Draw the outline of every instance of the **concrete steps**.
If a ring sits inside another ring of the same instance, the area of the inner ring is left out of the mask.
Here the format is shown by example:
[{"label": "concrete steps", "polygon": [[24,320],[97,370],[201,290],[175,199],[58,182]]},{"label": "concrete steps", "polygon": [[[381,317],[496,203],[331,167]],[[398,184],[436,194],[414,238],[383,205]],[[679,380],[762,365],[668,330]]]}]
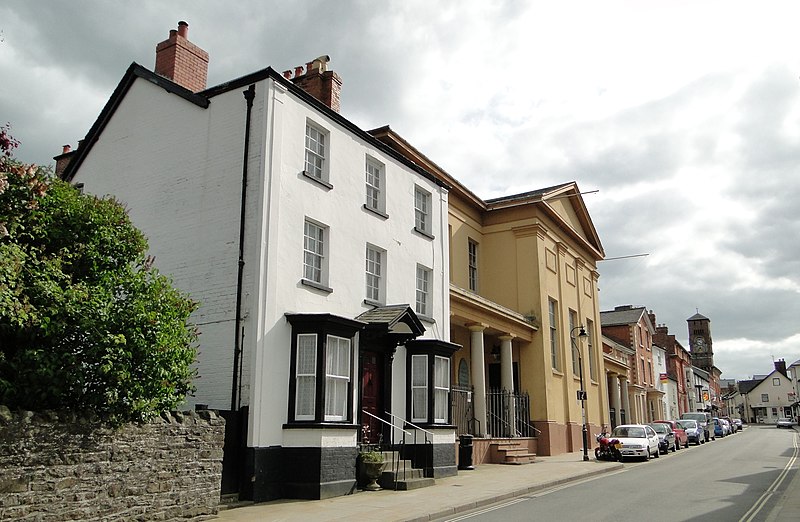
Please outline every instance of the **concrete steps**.
[{"label": "concrete steps", "polygon": [[534,463],[536,454],[529,452],[528,448],[518,443],[511,441],[505,441],[501,442],[495,442],[491,444],[492,454],[498,456],[494,459],[495,463],[513,465],[518,465]]},{"label": "concrete steps", "polygon": [[379,485],[385,489],[406,491],[435,485],[435,480],[429,477],[425,477],[422,469],[413,468],[410,460],[400,460],[398,452],[383,452],[386,465],[382,474],[378,481]]}]

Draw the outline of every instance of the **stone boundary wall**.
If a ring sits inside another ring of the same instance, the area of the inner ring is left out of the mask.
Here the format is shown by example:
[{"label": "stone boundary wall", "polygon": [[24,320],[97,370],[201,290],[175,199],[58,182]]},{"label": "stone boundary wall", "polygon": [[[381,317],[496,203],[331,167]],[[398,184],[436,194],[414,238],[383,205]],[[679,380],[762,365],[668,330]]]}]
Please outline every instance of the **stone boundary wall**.
[{"label": "stone boundary wall", "polygon": [[212,411],[170,412],[145,424],[128,424],[116,429],[70,413],[52,412],[13,412],[0,405],[0,520],[31,521],[40,522],[74,520],[88,521],[201,520],[213,518],[217,513],[220,496],[225,420]]}]

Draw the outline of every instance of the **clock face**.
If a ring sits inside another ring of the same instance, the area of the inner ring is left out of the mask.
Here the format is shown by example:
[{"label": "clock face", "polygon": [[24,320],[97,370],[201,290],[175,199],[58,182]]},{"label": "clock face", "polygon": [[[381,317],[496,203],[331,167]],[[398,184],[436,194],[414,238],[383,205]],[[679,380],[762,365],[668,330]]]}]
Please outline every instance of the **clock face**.
[{"label": "clock face", "polygon": [[695,340],[695,347],[700,350],[704,349],[705,345],[705,339],[701,337],[697,337]]}]

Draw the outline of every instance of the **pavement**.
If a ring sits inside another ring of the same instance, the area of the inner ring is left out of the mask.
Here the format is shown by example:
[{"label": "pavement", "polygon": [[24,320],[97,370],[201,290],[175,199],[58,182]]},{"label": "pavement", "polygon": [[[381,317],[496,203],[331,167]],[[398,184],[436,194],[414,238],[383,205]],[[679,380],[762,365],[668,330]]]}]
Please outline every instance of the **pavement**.
[{"label": "pavement", "polygon": [[[528,494],[592,478],[602,474],[623,470],[625,464],[598,461],[593,458],[587,462],[583,462],[581,451],[548,457],[537,456],[535,463],[523,465],[480,464],[473,470],[460,470],[457,476],[437,479],[434,486],[408,491],[359,491],[355,494],[317,501],[285,499],[221,510],[217,519],[221,522],[280,521],[401,521],[420,522],[455,516],[469,511]],[[766,508],[757,519],[771,521],[800,521],[800,475],[798,471],[798,434],[795,438],[795,451],[785,480],[773,485],[762,498]]]},{"label": "pavement", "polygon": [[428,521],[458,514],[508,499],[623,469],[624,464],[594,460],[583,461],[581,451],[548,457],[536,456],[536,463],[521,465],[481,464],[472,470],[459,470],[457,476],[436,479],[435,485],[410,491],[359,491],[355,494],[322,500],[297,500],[283,499],[220,511],[217,520],[233,522],[268,521]]},{"label": "pavement", "polygon": [[[800,446],[800,433],[796,433],[794,439],[794,451],[790,463],[789,468],[793,472],[791,481],[787,484],[785,488],[781,488],[782,483],[774,485],[775,493],[781,492],[772,499],[767,499],[767,502],[773,501],[774,503],[766,518],[768,522],[777,521],[796,521],[800,520],[800,473],[797,472],[798,466],[798,446]],[[794,426],[793,428],[796,432],[800,432],[800,427]]]}]

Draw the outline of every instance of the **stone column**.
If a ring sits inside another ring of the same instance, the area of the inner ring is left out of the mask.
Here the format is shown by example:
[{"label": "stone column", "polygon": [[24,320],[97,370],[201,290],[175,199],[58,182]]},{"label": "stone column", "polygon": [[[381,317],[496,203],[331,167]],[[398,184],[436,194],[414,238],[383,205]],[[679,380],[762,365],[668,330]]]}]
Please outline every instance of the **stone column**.
[{"label": "stone column", "polygon": [[621,406],[626,412],[626,423],[632,423],[632,413],[630,407],[630,398],[628,388],[628,384],[627,377],[623,375],[619,375],[620,387],[620,393],[622,400]]},{"label": "stone column", "polygon": [[513,437],[517,435],[514,396],[515,392],[513,378],[513,358],[512,345],[513,335],[505,335],[498,337],[501,341],[500,353],[501,373],[501,386],[509,395],[508,416],[507,421],[509,424],[509,434]]},{"label": "stone column", "polygon": [[615,411],[613,420],[614,426],[621,424],[620,415],[621,402],[620,397],[620,384],[619,375],[614,372],[609,372],[609,376],[607,380],[609,391],[609,401],[611,406]]},{"label": "stone column", "polygon": [[476,435],[483,436],[488,436],[487,423],[486,394],[486,384],[484,350],[484,334],[485,326],[480,324],[473,324],[468,326],[471,333],[471,374],[473,387],[474,391],[473,404],[474,417],[476,421],[475,428],[477,431]]}]

